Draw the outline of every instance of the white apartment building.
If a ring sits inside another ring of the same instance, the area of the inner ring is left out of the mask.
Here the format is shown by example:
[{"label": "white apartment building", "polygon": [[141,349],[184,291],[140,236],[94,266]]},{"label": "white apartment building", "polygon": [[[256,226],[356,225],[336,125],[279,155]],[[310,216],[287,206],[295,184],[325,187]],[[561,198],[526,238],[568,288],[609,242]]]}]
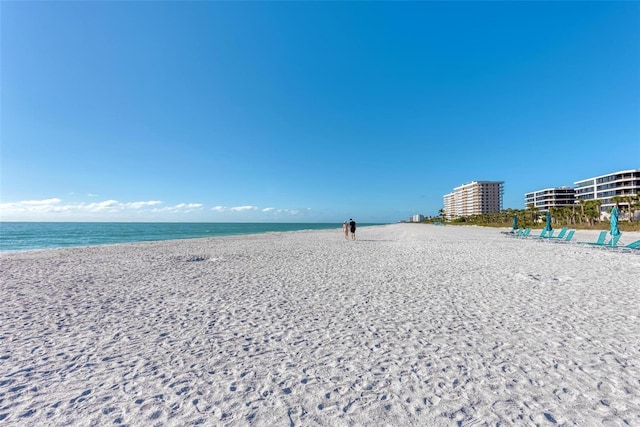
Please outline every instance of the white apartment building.
[{"label": "white apartment building", "polygon": [[574,182],[575,186],[575,196],[577,201],[582,200],[601,200],[602,204],[600,208],[601,212],[608,212],[615,204],[611,199],[615,196],[621,196],[640,195],[640,169],[633,169],[615,172],[613,173],[585,179]]},{"label": "white apartment building", "polygon": [[502,209],[504,187],[503,189],[504,181],[473,181],[473,182],[454,188],[454,192],[444,195],[444,209],[447,219],[453,219],[465,216],[499,213]]},{"label": "white apartment building", "polygon": [[542,211],[547,211],[552,207],[573,206],[575,203],[575,190],[571,187],[564,186],[562,187],[549,188],[531,192],[525,194],[525,206],[528,206],[532,205]]}]

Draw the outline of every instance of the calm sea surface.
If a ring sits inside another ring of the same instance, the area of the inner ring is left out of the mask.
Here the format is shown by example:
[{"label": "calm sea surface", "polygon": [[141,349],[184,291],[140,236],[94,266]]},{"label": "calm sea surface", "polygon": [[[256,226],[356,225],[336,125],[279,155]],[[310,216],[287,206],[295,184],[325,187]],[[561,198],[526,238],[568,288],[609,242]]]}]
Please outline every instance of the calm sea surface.
[{"label": "calm sea surface", "polygon": [[[123,223],[33,222],[0,222],[0,252],[80,246],[85,246],[134,242],[151,241],[234,235],[306,230],[341,229],[342,223]],[[363,226],[376,224],[360,224]]]}]

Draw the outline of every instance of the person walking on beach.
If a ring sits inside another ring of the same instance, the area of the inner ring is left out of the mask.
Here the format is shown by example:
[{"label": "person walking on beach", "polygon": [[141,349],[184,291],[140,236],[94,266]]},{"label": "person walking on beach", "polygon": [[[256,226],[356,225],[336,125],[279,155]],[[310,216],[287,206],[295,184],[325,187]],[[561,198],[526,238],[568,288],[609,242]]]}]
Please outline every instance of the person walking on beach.
[{"label": "person walking on beach", "polygon": [[352,238],[352,240],[355,240],[356,236],[355,237],[356,227],[356,222],[352,219],[350,219],[349,225]]},{"label": "person walking on beach", "polygon": [[344,220],[343,225],[343,230],[345,239],[348,240],[349,232],[349,226],[346,220],[345,222]]}]

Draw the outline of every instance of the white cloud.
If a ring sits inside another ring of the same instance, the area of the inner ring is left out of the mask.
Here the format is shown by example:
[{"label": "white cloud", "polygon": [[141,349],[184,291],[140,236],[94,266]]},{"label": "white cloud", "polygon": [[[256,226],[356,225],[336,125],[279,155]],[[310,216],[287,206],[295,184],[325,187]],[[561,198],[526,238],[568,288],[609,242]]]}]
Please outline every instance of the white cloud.
[{"label": "white cloud", "polygon": [[182,213],[189,213],[200,210],[204,205],[197,203],[182,203],[172,206],[167,206],[152,210],[155,212],[161,212]]},{"label": "white cloud", "polygon": [[77,204],[76,206],[81,209],[85,207],[89,210],[94,212],[112,209],[117,209],[121,207],[120,203],[115,200],[107,200],[102,202],[92,203],[87,204],[81,203]]},{"label": "white cloud", "polygon": [[144,202],[136,202],[126,203],[125,206],[130,207],[136,209],[138,209],[149,206],[154,206],[162,204],[162,202],[160,201],[148,201]]},{"label": "white cloud", "polygon": [[[204,205],[200,203],[183,203],[167,206],[162,201],[156,200],[121,202],[114,199],[90,202],[66,202],[59,198],[49,198],[40,200],[27,200],[16,202],[0,203],[0,219],[10,221],[141,221],[182,220],[219,221],[251,220],[258,221],[282,220],[287,217],[300,216],[307,213],[308,209],[300,210],[294,210],[271,207],[263,208],[251,205],[228,207],[218,205],[204,211]],[[211,216],[212,211],[216,216]]]},{"label": "white cloud", "polygon": [[239,207],[235,207],[229,208],[233,211],[238,211],[236,212],[253,210],[258,210],[259,208],[255,206],[237,206]]},{"label": "white cloud", "polygon": [[56,204],[61,202],[61,199],[57,198],[50,198],[52,199],[36,200],[24,201],[16,203],[18,205],[22,204],[28,206],[43,206]]},{"label": "white cloud", "polygon": [[154,219],[153,213],[161,212],[172,214],[179,214],[190,213],[201,209],[203,205],[198,203],[182,203],[172,206],[162,207],[163,202],[156,200],[128,202],[120,202],[116,200],[107,200],[89,203],[81,202],[72,202],[64,203],[59,197],[40,200],[28,200],[17,202],[4,203],[0,204],[0,214],[3,220],[31,220],[42,221],[75,220],[97,220],[101,221],[116,220],[127,220]]}]

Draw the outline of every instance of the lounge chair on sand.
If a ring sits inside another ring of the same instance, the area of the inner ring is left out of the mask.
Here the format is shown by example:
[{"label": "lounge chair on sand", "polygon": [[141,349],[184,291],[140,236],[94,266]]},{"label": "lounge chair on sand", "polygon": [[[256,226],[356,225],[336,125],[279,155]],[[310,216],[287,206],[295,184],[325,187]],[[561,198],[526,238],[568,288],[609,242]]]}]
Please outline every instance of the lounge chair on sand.
[{"label": "lounge chair on sand", "polygon": [[619,250],[635,250],[640,251],[640,240],[635,241],[623,246],[615,246],[603,245],[604,248],[607,248]]},{"label": "lounge chair on sand", "polygon": [[640,250],[640,240],[637,240],[624,246],[620,246],[616,248],[624,249],[627,249]]},{"label": "lounge chair on sand", "polygon": [[551,235],[547,238],[558,239],[562,239],[565,235],[567,233],[568,229],[567,227],[563,227],[560,231],[558,235],[557,236],[553,236]]},{"label": "lounge chair on sand", "polygon": [[601,231],[596,242],[576,242],[579,244],[598,245],[603,245],[607,234],[607,231],[605,230],[603,231]]},{"label": "lounge chair on sand", "polygon": [[[542,229],[540,235],[536,236],[531,236],[534,238],[547,238],[551,236],[553,232],[553,230]],[[548,233],[550,234],[547,234]]]},{"label": "lounge chair on sand", "polygon": [[575,233],[575,230],[569,230],[565,237],[563,238],[560,237],[560,235],[557,237],[552,239],[551,241],[556,242],[570,242],[572,239]]},{"label": "lounge chair on sand", "polygon": [[609,241],[605,242],[606,234],[607,236],[607,231],[602,231],[599,236],[598,241],[594,242],[577,242],[580,243],[586,244],[590,245],[597,246],[616,247],[617,243],[620,238],[622,234],[622,233],[612,237]]}]

